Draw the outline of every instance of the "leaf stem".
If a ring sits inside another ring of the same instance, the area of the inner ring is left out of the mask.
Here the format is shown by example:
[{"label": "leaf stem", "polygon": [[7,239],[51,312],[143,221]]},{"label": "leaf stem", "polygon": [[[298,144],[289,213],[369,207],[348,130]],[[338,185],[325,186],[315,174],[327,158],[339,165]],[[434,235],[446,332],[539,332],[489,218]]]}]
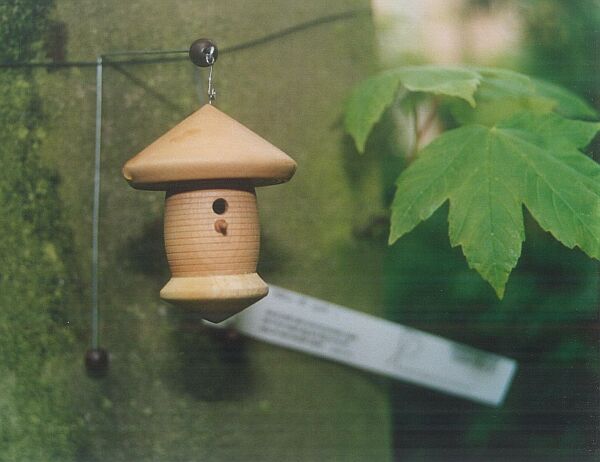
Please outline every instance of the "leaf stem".
[{"label": "leaf stem", "polygon": [[407,165],[413,162],[417,156],[423,136],[429,131],[436,119],[438,107],[438,99],[434,98],[432,101],[431,108],[428,114],[421,126],[419,124],[418,110],[415,103],[412,107],[413,129],[414,134],[413,143],[409,152],[406,157]]},{"label": "leaf stem", "polygon": [[433,98],[431,110],[428,115],[421,127],[418,128],[417,133],[417,139],[419,143],[422,138],[429,130],[436,119],[438,107],[438,100]]},{"label": "leaf stem", "polygon": [[406,157],[407,165],[409,165],[416,157],[417,152],[419,144],[418,111],[416,103],[413,103],[412,107],[413,131],[413,142],[408,153]]}]

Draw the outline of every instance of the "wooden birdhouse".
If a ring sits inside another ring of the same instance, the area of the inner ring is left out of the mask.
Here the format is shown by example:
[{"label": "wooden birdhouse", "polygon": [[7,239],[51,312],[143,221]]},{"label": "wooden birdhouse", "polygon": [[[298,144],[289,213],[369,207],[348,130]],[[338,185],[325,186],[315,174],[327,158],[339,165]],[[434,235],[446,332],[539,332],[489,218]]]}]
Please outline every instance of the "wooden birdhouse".
[{"label": "wooden birdhouse", "polygon": [[268,292],[268,287],[256,272],[259,249],[259,226],[255,187],[287,182],[297,169],[294,160],[247,128],[211,105],[205,105],[124,164],[123,174],[131,186],[137,189],[166,191],[164,227],[165,246],[172,277],[160,292],[161,298],[176,305],[199,311],[203,318],[213,322],[220,322],[264,297]]}]

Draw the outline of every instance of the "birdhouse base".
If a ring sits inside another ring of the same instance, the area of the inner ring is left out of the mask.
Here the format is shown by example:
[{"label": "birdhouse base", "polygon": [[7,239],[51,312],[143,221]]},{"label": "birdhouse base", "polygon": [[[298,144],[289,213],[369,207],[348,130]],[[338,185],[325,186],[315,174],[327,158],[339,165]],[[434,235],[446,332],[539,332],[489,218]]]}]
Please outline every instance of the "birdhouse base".
[{"label": "birdhouse base", "polygon": [[199,311],[202,317],[208,321],[216,323],[221,322],[246,308],[266,296],[268,292],[268,286],[257,273],[245,273],[247,274],[202,276],[192,277],[172,277],[160,292],[160,297],[164,300],[184,308]]}]

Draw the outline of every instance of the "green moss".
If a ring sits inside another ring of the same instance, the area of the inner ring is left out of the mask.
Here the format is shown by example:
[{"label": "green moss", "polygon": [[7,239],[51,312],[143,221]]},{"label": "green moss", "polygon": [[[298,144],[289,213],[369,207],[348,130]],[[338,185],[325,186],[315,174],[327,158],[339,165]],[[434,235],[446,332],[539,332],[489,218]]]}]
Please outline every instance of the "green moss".
[{"label": "green moss", "polygon": [[[0,74],[0,127],[0,157],[2,161],[0,172],[0,254],[1,258],[0,277],[0,461],[69,461],[75,454],[74,432],[76,428],[73,402],[68,393],[68,361],[74,338],[67,325],[68,314],[67,305],[68,293],[73,291],[73,269],[69,262],[68,233],[61,222],[61,206],[57,191],[57,174],[41,165],[39,147],[43,136],[40,104],[34,82],[27,72],[3,70]],[[10,1],[0,4],[0,57],[4,60],[27,60],[35,57],[45,25],[45,16],[51,2]]]}]

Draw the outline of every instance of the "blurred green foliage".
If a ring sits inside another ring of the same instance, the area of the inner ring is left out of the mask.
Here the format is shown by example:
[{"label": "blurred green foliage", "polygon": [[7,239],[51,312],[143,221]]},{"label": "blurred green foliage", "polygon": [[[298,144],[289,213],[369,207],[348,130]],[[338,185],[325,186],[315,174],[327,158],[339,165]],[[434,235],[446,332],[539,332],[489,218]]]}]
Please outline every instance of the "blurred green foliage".
[{"label": "blurred green foliage", "polygon": [[600,108],[600,61],[597,56],[600,45],[600,36],[598,32],[600,23],[600,3],[595,0],[469,0],[466,5],[465,12],[473,8],[491,9],[495,7],[508,5],[518,12],[524,27],[524,35],[521,46],[520,68],[524,72],[564,86],[584,97],[596,108]]},{"label": "blurred green foliage", "polygon": [[600,177],[600,166],[579,150],[587,147],[600,129],[600,123],[576,120],[580,118],[595,118],[598,114],[586,102],[562,87],[530,78],[525,75],[499,68],[425,66],[401,67],[384,72],[361,83],[349,98],[345,114],[345,128],[353,138],[359,152],[363,151],[370,132],[388,106],[413,115],[414,140],[418,140],[420,131],[416,114],[421,100],[429,96],[436,107],[448,105],[458,128],[447,130],[419,152],[407,152],[407,159],[414,159],[410,167],[402,172],[395,183],[397,188],[391,208],[390,245],[425,220],[447,200],[450,204],[448,219],[451,245],[461,247],[470,267],[475,269],[496,291],[499,298],[503,297],[507,280],[521,253],[521,244],[525,237],[523,226],[523,207],[527,208],[541,226],[569,248],[577,246],[593,258],[600,258],[600,216],[596,213],[600,202],[600,193],[595,180]]},{"label": "blurred green foliage", "polygon": [[420,453],[425,461],[448,455],[443,460],[483,460],[513,453],[516,459],[538,457],[542,460],[581,460],[584,456],[596,457],[595,436],[598,423],[598,397],[597,334],[596,329],[599,286],[596,263],[580,252],[567,249],[538,227],[532,217],[526,216],[526,239],[518,268],[513,272],[504,301],[496,300],[475,272],[466,268],[461,251],[447,246],[446,206],[390,249],[386,270],[390,317],[396,321],[495,353],[512,357],[518,361],[519,369],[504,404],[498,408],[490,408],[404,385],[395,386],[396,442],[399,456],[412,460]]},{"label": "blurred green foliage", "polygon": [[524,57],[523,67],[525,71],[570,88],[587,99],[596,107],[600,107],[600,61],[598,54],[600,43],[599,27],[600,23],[600,5],[597,0],[528,0],[523,8],[525,22]]},{"label": "blurred green foliage", "polygon": [[[490,408],[403,384],[394,386],[394,404],[396,453],[399,460],[447,461],[518,460],[567,461],[598,460],[600,450],[598,445],[600,369],[598,362],[598,310],[600,303],[599,265],[579,251],[568,250],[546,233],[526,214],[526,239],[518,266],[507,286],[507,295],[503,301],[496,300],[475,272],[466,268],[460,249],[451,249],[447,242],[447,207],[443,208],[390,248],[386,262],[388,308],[391,319],[477,347],[514,358],[519,362],[519,369],[503,406]],[[507,0],[474,0],[470,3],[487,8],[504,2],[516,5],[525,21],[525,36],[522,45],[524,59],[519,70],[560,84],[584,97],[598,109],[600,84],[598,50],[600,11],[597,0],[541,0],[517,1]],[[390,203],[395,190],[393,180],[402,167],[402,159],[391,155],[383,166],[388,174],[387,199]]]},{"label": "blurred green foliage", "polygon": [[[0,157],[1,161],[0,176],[0,259],[0,461],[64,461],[73,459],[75,451],[72,435],[75,419],[73,402],[68,393],[69,387],[65,361],[75,339],[69,327],[66,305],[75,278],[69,254],[69,234],[61,222],[61,205],[57,194],[58,176],[41,164],[38,148],[44,137],[40,104],[33,79],[24,71],[3,70],[0,74]],[[0,3],[0,61],[26,61],[37,57],[51,1],[31,0],[13,0]]]}]

